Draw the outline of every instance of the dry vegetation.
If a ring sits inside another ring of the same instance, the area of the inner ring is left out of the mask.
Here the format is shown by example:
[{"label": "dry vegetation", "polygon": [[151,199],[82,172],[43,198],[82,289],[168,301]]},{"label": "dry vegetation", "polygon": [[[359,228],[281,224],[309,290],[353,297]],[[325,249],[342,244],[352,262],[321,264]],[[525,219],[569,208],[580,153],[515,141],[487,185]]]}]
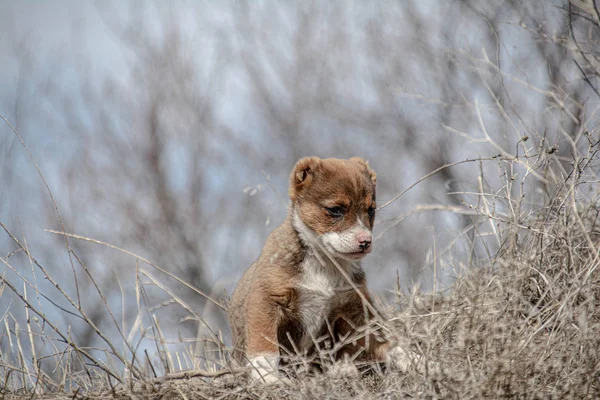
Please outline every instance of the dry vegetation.
[{"label": "dry vegetation", "polygon": [[[429,398],[458,399],[503,398],[541,399],[600,398],[600,127],[600,45],[600,10],[598,1],[531,2],[445,1],[423,14],[418,2],[402,2],[352,23],[339,23],[341,4],[323,13],[318,3],[297,8],[282,3],[279,17],[265,7],[232,7],[232,26],[203,31],[221,53],[214,65],[198,63],[183,37],[164,20],[164,40],[156,39],[151,21],[120,22],[111,8],[100,14],[134,58],[130,85],[108,80],[105,88],[95,89],[83,73],[80,105],[71,107],[78,97],[53,87],[54,76],[38,98],[49,98],[66,122],[51,139],[60,144],[46,153],[35,149],[37,135],[26,125],[29,119],[51,132],[52,124],[16,95],[14,116],[2,116],[0,146],[0,341],[0,398],[240,399],[245,398]],[[307,361],[328,365],[327,351],[312,360],[296,359],[298,368],[288,369],[291,379],[271,387],[244,379],[244,370],[229,367],[228,332],[220,332],[228,303],[219,293],[229,282],[213,280],[210,273],[238,276],[270,228],[263,223],[284,214],[281,198],[267,204],[250,197],[268,186],[276,194],[285,192],[286,170],[300,155],[343,156],[359,155],[371,160],[380,176],[378,201],[390,199],[378,214],[377,248],[365,262],[392,283],[394,267],[413,276],[400,278],[389,301],[376,298],[384,317],[368,327],[407,345],[440,368],[389,372],[379,365],[361,365],[361,377],[302,372]],[[250,90],[239,108],[241,127],[223,120],[217,105],[238,97],[244,85],[223,90],[243,76]],[[433,294],[410,287],[409,279],[433,276]],[[27,73],[31,61],[25,53],[19,61],[20,89],[33,79]],[[439,214],[454,220],[427,237]],[[265,180],[242,197],[238,184],[254,183],[263,175]],[[185,155],[185,166],[166,156],[174,149]],[[216,189],[207,177],[213,173],[227,183]],[[171,176],[188,168],[178,190]],[[26,227],[53,228],[34,237]],[[357,77],[372,95],[365,101]],[[466,30],[474,37],[463,43]],[[411,218],[425,212],[427,219]]]},{"label": "dry vegetation", "polygon": [[[36,280],[46,279],[53,283],[64,299],[47,299],[56,303],[68,302],[62,312],[75,314],[82,324],[89,324],[104,341],[104,348],[81,348],[66,330],[62,330],[36,306],[45,294],[37,290],[37,282],[23,279],[19,284],[2,279],[1,291],[11,291],[19,297],[12,309],[25,306],[27,324],[20,326],[9,310],[0,321],[5,328],[0,339],[5,350],[0,356],[3,398],[33,397],[76,398],[411,398],[597,398],[600,394],[600,280],[599,261],[600,236],[597,173],[600,133],[583,130],[571,143],[572,159],[561,158],[555,148],[546,145],[544,137],[527,138],[522,144],[527,156],[498,158],[494,161],[505,182],[495,191],[480,194],[480,202],[463,206],[480,217],[462,233],[475,232],[469,239],[473,248],[495,241],[500,249],[484,260],[473,257],[470,265],[453,264],[458,276],[452,286],[442,293],[427,295],[413,291],[412,296],[398,296],[397,304],[379,304],[388,311],[388,319],[373,322],[387,336],[402,341],[439,366],[439,370],[384,371],[378,366],[363,366],[361,378],[312,373],[294,373],[292,379],[272,387],[244,380],[242,371],[227,369],[228,351],[218,334],[200,340],[204,354],[198,353],[198,342],[191,341],[183,352],[170,349],[145,288],[150,284],[168,290],[149,268],[161,268],[133,254],[137,270],[138,317],[128,332],[120,321],[112,319],[121,336],[121,343],[114,343],[92,321],[76,299],[60,289],[60,284],[29,252],[26,244],[1,225],[20,251],[28,255]],[[172,300],[190,313],[190,317],[202,321],[201,315],[171,292]],[[531,203],[526,187],[537,187],[543,202]],[[436,260],[452,263],[452,257],[436,254]],[[0,260],[11,270],[11,254]],[[71,240],[91,240],[71,235],[64,237]],[[81,262],[73,251],[73,264]],[[319,362],[329,359],[323,352]],[[482,226],[491,227],[485,235]],[[105,301],[105,311],[112,314]]]}]

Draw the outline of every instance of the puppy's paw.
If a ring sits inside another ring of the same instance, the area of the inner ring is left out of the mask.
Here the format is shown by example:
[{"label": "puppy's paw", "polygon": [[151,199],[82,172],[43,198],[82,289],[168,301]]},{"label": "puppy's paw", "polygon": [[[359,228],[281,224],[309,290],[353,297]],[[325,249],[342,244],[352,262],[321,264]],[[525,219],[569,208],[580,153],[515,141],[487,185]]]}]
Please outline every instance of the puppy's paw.
[{"label": "puppy's paw", "polygon": [[278,370],[278,356],[272,355],[261,355],[255,356],[249,358],[250,376],[252,380],[269,384],[282,383],[289,379],[280,374]]},{"label": "puppy's paw", "polygon": [[343,359],[337,361],[326,370],[326,375],[333,378],[350,378],[359,377],[360,373],[358,369],[354,363],[348,358],[344,357]]},{"label": "puppy's paw", "polygon": [[388,352],[386,358],[386,363],[389,368],[398,370],[405,372],[412,368],[422,373],[428,369],[429,372],[438,373],[440,370],[439,364],[435,362],[425,360],[425,358],[402,346],[393,346]]},{"label": "puppy's paw", "polygon": [[411,367],[419,369],[419,367],[422,363],[422,357],[415,353],[410,350],[400,346],[394,346],[387,351],[386,363],[389,368],[399,370],[403,372],[407,372]]}]

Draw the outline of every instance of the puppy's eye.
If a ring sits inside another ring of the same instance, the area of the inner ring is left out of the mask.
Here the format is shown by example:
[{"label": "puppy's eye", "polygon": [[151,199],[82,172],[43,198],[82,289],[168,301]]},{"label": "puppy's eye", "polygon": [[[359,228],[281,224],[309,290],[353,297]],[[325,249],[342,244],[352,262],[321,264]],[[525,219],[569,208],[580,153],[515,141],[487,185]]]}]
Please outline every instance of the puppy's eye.
[{"label": "puppy's eye", "polygon": [[337,217],[335,218],[343,217],[344,215],[344,209],[341,207],[338,206],[334,207],[326,207],[326,209],[332,217]]},{"label": "puppy's eye", "polygon": [[375,216],[376,208],[374,207],[370,207],[368,210],[368,214],[370,218],[373,218]]}]

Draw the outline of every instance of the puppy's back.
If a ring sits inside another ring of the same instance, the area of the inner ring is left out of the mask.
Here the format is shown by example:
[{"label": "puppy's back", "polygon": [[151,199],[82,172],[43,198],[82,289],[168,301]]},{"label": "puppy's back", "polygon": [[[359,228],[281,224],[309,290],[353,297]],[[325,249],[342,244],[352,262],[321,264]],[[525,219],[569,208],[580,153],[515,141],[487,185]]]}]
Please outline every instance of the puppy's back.
[{"label": "puppy's back", "polygon": [[246,337],[247,311],[246,303],[249,293],[252,288],[252,281],[254,280],[257,263],[254,263],[244,274],[238,283],[232,295],[229,310],[229,318],[232,331],[233,346],[233,356],[238,362],[242,362],[244,356],[244,352],[246,348]]}]

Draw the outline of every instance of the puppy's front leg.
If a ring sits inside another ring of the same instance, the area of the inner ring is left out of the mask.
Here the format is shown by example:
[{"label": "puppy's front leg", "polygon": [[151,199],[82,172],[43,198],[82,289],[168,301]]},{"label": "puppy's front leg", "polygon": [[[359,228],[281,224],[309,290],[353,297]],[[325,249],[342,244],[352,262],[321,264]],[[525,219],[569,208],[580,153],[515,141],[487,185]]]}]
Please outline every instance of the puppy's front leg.
[{"label": "puppy's front leg", "polygon": [[278,372],[279,354],[279,350],[277,342],[277,333],[280,317],[277,305],[266,293],[260,291],[252,294],[248,300],[248,315],[247,338],[248,340],[246,353],[251,367],[251,377],[256,380],[260,380],[270,384],[279,381],[280,377]]}]

